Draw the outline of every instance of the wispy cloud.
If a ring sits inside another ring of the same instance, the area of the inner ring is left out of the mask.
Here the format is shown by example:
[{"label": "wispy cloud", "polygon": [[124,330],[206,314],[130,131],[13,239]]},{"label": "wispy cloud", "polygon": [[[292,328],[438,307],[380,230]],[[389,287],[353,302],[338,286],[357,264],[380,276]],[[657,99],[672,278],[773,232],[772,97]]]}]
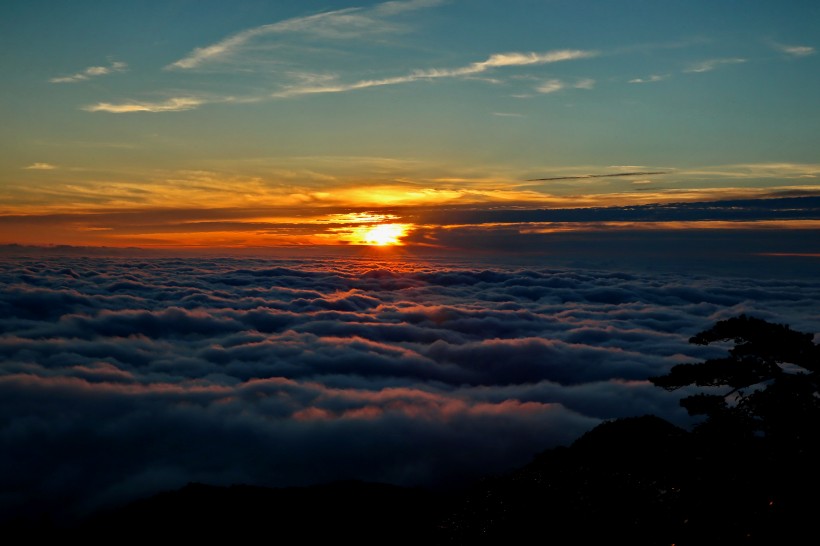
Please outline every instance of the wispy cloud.
[{"label": "wispy cloud", "polygon": [[133,102],[117,104],[102,102],[84,107],[83,110],[91,112],[127,113],[140,112],[161,112],[182,111],[194,109],[206,102],[204,100],[191,97],[175,97],[161,102]]},{"label": "wispy cloud", "polygon": [[560,80],[556,79],[552,79],[544,82],[535,89],[540,93],[547,94],[559,91],[565,88],[565,84]]},{"label": "wispy cloud", "polygon": [[517,52],[493,54],[485,61],[479,63],[475,63],[461,70],[467,70],[471,73],[482,72],[490,68],[497,67],[516,66],[535,65],[544,64],[590,57],[597,55],[595,51],[566,49],[540,53],[534,52],[523,53]]},{"label": "wispy cloud", "polygon": [[[544,52],[508,52],[492,54],[483,60],[451,68],[418,69],[398,75],[355,80],[341,77],[337,74],[307,71],[285,73],[291,79],[266,97],[256,96],[244,99],[232,97],[205,100],[200,98],[178,97],[159,102],[147,101],[131,101],[123,103],[102,102],[86,106],[82,109],[92,112],[128,113],[135,112],[163,112],[189,110],[210,102],[258,102],[265,99],[285,98],[316,94],[339,93],[375,87],[397,85],[420,81],[448,78],[476,78],[495,69],[539,65],[596,56],[596,51],[564,49]],[[371,7],[352,7],[289,19],[244,30],[211,45],[195,49],[187,56],[165,67],[172,70],[194,69],[210,62],[237,58],[235,54],[253,47],[249,42],[261,36],[291,33],[300,33],[315,37],[346,39],[360,37],[365,34],[378,34],[397,30],[389,17],[442,4],[447,0],[409,0],[385,2]],[[587,79],[569,87],[589,89],[594,85],[594,80]]]},{"label": "wispy cloud", "polygon": [[544,82],[540,85],[536,87],[536,91],[543,94],[553,93],[567,88],[584,89],[589,90],[594,88],[595,80],[587,78],[588,79],[582,79],[572,84],[570,84],[558,79],[551,79]]},{"label": "wispy cloud", "polygon": [[790,45],[776,43],[773,44],[776,49],[790,56],[795,57],[803,57],[813,55],[816,53],[816,49],[810,46]]},{"label": "wispy cloud", "polygon": [[583,89],[590,90],[594,88],[595,84],[595,80],[590,78],[585,78],[587,79],[582,79],[575,83],[573,87],[577,89]]},{"label": "wispy cloud", "polygon": [[721,58],[719,59],[712,59],[694,63],[684,70],[684,72],[693,73],[699,73],[712,71],[721,66],[726,65],[743,63],[748,60],[741,58]]},{"label": "wispy cloud", "polygon": [[354,7],[324,12],[308,16],[293,18],[244,30],[208,46],[194,49],[190,54],[168,65],[165,69],[191,69],[196,68],[207,62],[223,58],[240,49],[251,41],[262,36],[291,33],[305,33],[324,38],[341,39],[358,38],[368,34],[380,34],[395,31],[397,27],[384,19],[398,14],[439,5],[444,0],[411,0],[407,1],[392,1],[379,4],[371,8]]},{"label": "wispy cloud", "polygon": [[406,1],[391,1],[385,2],[374,7],[374,11],[379,14],[387,16],[429,7],[434,7],[443,4],[447,0],[408,0]]},{"label": "wispy cloud", "polygon": [[58,168],[55,165],[43,162],[36,162],[23,168],[29,170],[53,170]]},{"label": "wispy cloud", "polygon": [[752,163],[748,164],[737,164],[695,168],[681,171],[683,175],[693,177],[716,178],[757,179],[804,179],[815,180],[820,178],[820,163]]},{"label": "wispy cloud", "polygon": [[127,64],[123,62],[113,62],[107,66],[92,66],[87,68],[80,72],[67,76],[56,77],[49,80],[52,83],[75,83],[115,72],[121,72],[127,70]]},{"label": "wispy cloud", "polygon": [[637,84],[646,83],[652,83],[664,80],[669,76],[667,75],[653,74],[646,78],[635,78],[629,81],[629,83]]},{"label": "wispy cloud", "polygon": [[544,178],[540,178],[528,179],[528,181],[548,181],[565,180],[584,179],[599,178],[622,177],[657,175],[668,174],[668,171],[643,171],[639,172],[629,172],[600,174],[589,174],[570,176],[556,176]]},{"label": "wispy cloud", "polygon": [[523,114],[518,113],[498,112],[493,112],[492,114],[493,116],[506,117],[524,117]]},{"label": "wispy cloud", "polygon": [[[402,84],[422,80],[473,76],[496,68],[538,65],[592,57],[598,54],[594,51],[584,50],[556,50],[547,52],[513,52],[493,54],[485,60],[460,67],[452,68],[438,68],[423,70],[418,70],[406,75],[380,79],[365,80],[349,83],[333,83],[321,85],[300,85],[289,87],[270,96],[277,98],[284,98],[310,94],[343,92],[373,87]],[[589,82],[593,80],[582,80],[582,82]]]},{"label": "wispy cloud", "polygon": [[318,33],[328,34],[330,30],[341,25],[362,27],[362,16],[356,14],[361,8],[347,8],[334,11],[321,13],[304,17],[294,18],[241,31],[211,45],[195,49],[187,56],[167,66],[166,69],[190,69],[198,67],[204,63],[222,57],[235,50],[240,48],[253,39],[263,35],[291,32],[307,31],[311,30]]}]

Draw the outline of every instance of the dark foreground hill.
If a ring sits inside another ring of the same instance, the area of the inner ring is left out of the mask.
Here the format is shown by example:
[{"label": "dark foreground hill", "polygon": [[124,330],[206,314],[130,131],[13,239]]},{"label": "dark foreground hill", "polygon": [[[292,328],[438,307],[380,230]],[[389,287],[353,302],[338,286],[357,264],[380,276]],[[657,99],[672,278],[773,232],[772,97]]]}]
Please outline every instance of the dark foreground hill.
[{"label": "dark foreground hill", "polygon": [[527,544],[533,542],[561,545],[624,542],[635,545],[770,544],[799,543],[797,537],[814,532],[819,507],[817,463],[812,453],[791,454],[785,459],[754,439],[706,437],[682,430],[656,417],[648,416],[603,423],[568,447],[545,451],[525,467],[506,475],[487,478],[463,490],[444,492],[359,482],[341,482],[311,487],[274,489],[248,486],[217,487],[193,483],[177,491],[166,492],[93,517],[69,527],[21,524],[6,532],[25,532],[29,540],[80,538],[86,543],[108,543],[113,539],[256,540],[283,544],[345,538],[359,544]]},{"label": "dark foreground hill", "polygon": [[619,543],[658,545],[802,544],[797,538],[816,533],[816,519],[820,505],[817,494],[819,482],[815,455],[794,453],[785,458],[757,439],[715,438],[684,431],[652,415],[604,423],[569,446],[544,452],[529,465],[509,475],[485,481],[464,498],[448,519],[448,539],[458,544],[524,544],[533,536],[549,537],[547,544],[576,544]]}]

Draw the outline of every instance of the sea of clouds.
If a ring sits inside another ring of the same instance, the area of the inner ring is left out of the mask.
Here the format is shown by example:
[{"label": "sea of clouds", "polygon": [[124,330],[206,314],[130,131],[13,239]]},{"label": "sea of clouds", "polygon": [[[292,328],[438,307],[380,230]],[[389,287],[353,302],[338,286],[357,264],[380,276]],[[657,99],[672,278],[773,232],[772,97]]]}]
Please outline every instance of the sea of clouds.
[{"label": "sea of clouds", "polygon": [[773,279],[474,264],[453,259],[295,258],[136,257],[0,257],[0,513],[13,515],[42,509],[73,515],[195,481],[215,484],[302,485],[341,479],[366,479],[406,485],[446,485],[527,463],[538,451],[568,443],[603,420],[652,413],[684,426],[692,424],[677,402],[684,393],[668,393],[646,381],[676,365],[722,354],[723,348],[689,345],[688,338],[718,320],[745,313],[814,333],[820,330],[820,283],[810,280]]}]

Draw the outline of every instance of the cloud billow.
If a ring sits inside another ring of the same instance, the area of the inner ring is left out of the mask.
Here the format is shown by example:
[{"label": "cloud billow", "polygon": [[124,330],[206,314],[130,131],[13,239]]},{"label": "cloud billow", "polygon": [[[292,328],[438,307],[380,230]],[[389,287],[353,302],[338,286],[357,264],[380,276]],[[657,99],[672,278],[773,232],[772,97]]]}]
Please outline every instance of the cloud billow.
[{"label": "cloud billow", "polygon": [[2,512],[10,516],[34,509],[81,512],[193,481],[222,484],[299,485],[349,477],[418,486],[451,483],[527,462],[537,451],[570,441],[604,419],[652,412],[681,423],[688,422],[675,397],[645,381],[675,364],[708,356],[713,349],[689,345],[687,337],[715,321],[744,311],[768,319],[789,320],[796,329],[815,332],[819,291],[815,283],[620,273],[587,270],[454,265],[443,260],[415,261],[355,259],[154,259],[53,257],[0,260],[0,424],[0,475]]}]

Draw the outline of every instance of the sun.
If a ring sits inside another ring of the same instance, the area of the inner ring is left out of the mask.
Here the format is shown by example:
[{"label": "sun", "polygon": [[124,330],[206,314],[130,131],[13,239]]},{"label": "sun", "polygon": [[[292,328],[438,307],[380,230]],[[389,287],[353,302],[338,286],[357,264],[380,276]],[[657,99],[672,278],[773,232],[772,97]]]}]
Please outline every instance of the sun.
[{"label": "sun", "polygon": [[364,243],[377,246],[393,246],[402,244],[400,239],[407,234],[407,229],[406,225],[400,224],[380,224],[368,229],[364,234],[362,238]]}]

